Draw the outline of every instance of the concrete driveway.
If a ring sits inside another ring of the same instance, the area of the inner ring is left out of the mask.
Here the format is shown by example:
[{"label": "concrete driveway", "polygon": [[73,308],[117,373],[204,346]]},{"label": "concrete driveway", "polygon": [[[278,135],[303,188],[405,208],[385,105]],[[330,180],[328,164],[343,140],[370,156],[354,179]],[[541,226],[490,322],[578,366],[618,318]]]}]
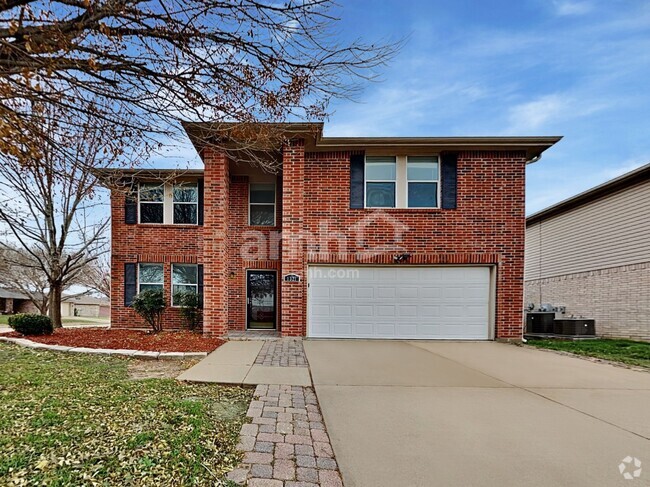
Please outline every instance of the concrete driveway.
[{"label": "concrete driveway", "polygon": [[[318,398],[346,486],[549,486],[573,486],[650,485],[650,374],[543,351],[490,342],[474,343],[379,341],[304,341],[305,348]],[[619,463],[629,455],[643,461],[641,476],[629,482],[619,471]]]}]

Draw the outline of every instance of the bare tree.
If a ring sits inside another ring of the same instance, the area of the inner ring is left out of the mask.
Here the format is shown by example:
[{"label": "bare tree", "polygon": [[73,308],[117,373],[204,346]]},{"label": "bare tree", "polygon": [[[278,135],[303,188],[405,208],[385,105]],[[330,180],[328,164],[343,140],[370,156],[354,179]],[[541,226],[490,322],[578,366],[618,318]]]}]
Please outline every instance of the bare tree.
[{"label": "bare tree", "polygon": [[[19,247],[14,247],[7,245],[0,248],[0,274],[2,277],[2,284],[19,291],[28,297],[30,301],[42,315],[48,314],[48,307],[49,303],[48,292],[49,283],[46,275],[42,270],[39,261],[29,252]],[[32,252],[40,252],[39,248],[33,248]]]},{"label": "bare tree", "polygon": [[110,258],[108,253],[104,253],[95,260],[87,265],[84,271],[79,277],[79,284],[110,299],[111,286],[110,267]]},{"label": "bare tree", "polygon": [[[79,281],[80,275],[108,249],[108,217],[102,217],[102,212],[97,210],[106,203],[97,191],[97,178],[88,168],[115,165],[129,158],[123,147],[137,144],[130,137],[129,129],[120,129],[102,119],[87,117],[61,120],[55,106],[37,106],[43,131],[49,136],[41,141],[42,145],[31,160],[4,155],[0,170],[0,246],[6,249],[19,248],[31,256],[35,266],[46,276],[49,314],[56,328],[62,326],[60,305],[64,289]],[[64,152],[57,149],[65,146]]]},{"label": "bare tree", "polygon": [[336,5],[330,0],[288,0],[283,2],[254,0],[0,0],[0,151],[27,160],[39,157],[41,132],[40,115],[32,110],[35,103],[55,105],[61,114],[73,113],[100,118],[110,124],[131,129],[151,142],[161,133],[178,134],[178,121],[282,122],[288,120],[321,120],[327,117],[329,102],[334,98],[351,97],[359,90],[361,81],[375,78],[375,69],[385,63],[398,49],[398,44],[368,45],[358,41],[343,43],[337,31]]}]

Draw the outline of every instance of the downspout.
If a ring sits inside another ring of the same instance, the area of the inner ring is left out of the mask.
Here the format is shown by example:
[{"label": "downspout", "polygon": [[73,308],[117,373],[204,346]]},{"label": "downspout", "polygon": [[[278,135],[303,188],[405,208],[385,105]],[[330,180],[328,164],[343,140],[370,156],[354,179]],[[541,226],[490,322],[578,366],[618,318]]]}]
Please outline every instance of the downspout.
[{"label": "downspout", "polygon": [[538,162],[542,157],[541,153],[540,155],[535,156],[530,159],[526,161],[526,164],[532,164]]}]

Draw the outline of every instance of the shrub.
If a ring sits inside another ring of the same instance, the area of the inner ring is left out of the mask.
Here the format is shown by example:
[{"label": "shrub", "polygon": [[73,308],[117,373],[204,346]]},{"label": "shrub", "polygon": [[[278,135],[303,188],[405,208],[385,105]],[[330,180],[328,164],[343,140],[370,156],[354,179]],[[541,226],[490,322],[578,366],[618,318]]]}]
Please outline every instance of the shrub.
[{"label": "shrub", "polygon": [[53,325],[51,319],[47,316],[36,314],[16,314],[18,315],[13,315],[8,318],[8,325],[15,331],[24,335],[36,335],[53,334]]},{"label": "shrub", "polygon": [[132,305],[133,309],[139,314],[152,329],[154,332],[158,332],[162,331],[162,316],[166,307],[166,303],[164,298],[163,289],[153,290],[149,289],[142,292],[135,296]]},{"label": "shrub", "polygon": [[200,295],[193,293],[178,293],[174,296],[174,300],[180,307],[180,311],[181,317],[185,325],[191,330],[195,330],[200,324],[202,316],[202,304]]}]

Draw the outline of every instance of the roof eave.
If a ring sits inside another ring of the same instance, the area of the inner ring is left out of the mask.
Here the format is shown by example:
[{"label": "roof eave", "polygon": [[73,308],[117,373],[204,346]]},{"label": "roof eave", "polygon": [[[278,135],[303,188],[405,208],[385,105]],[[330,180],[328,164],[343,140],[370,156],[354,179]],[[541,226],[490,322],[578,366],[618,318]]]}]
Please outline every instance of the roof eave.
[{"label": "roof eave", "polygon": [[355,149],[392,149],[407,148],[411,149],[422,148],[438,151],[498,150],[503,151],[526,151],[528,161],[537,158],[546,150],[561,140],[563,136],[545,136],[541,137],[323,137],[317,144],[317,151]]},{"label": "roof eave", "polygon": [[255,128],[265,128],[274,135],[289,139],[300,137],[307,139],[313,146],[322,136],[324,122],[286,122],[282,123],[266,122],[257,122],[248,124],[244,123],[226,122],[182,122],[181,124],[199,155],[205,146],[213,143],[227,147],[231,141],[230,132],[248,127],[252,129],[251,133],[255,134]]}]

